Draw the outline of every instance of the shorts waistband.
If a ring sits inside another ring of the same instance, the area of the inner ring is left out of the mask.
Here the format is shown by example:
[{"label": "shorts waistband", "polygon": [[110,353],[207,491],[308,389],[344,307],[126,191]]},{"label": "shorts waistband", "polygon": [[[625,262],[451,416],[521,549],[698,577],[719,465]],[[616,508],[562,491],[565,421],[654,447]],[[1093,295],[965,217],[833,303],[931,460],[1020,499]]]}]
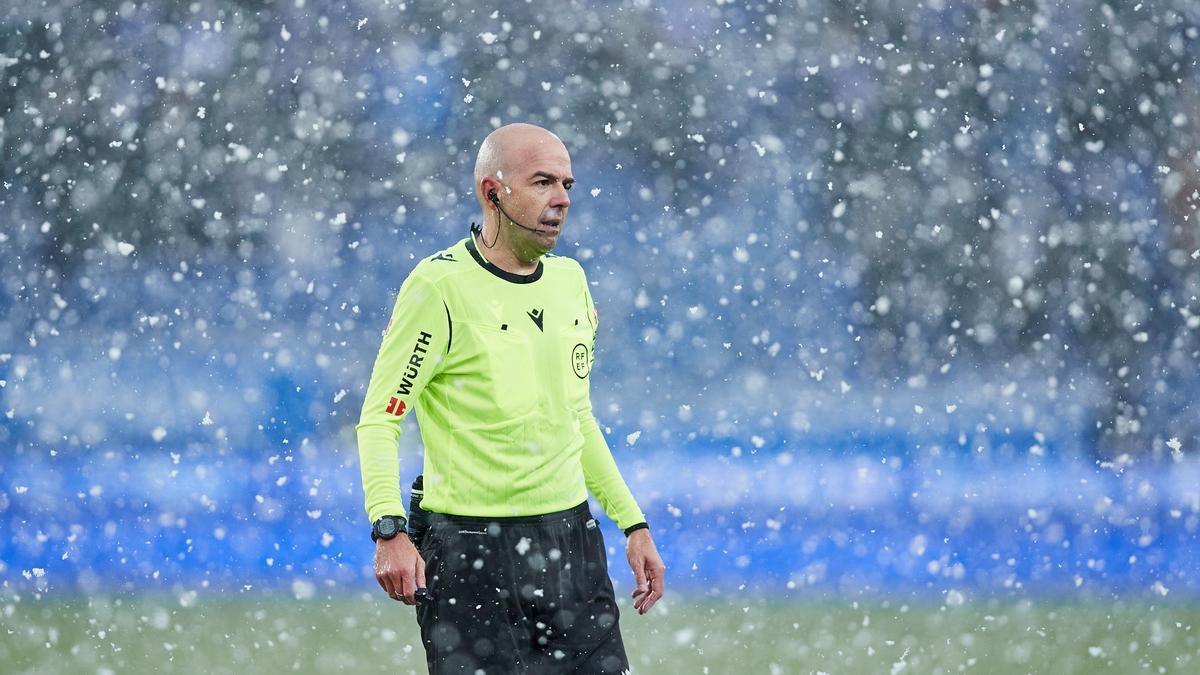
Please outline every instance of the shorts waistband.
[{"label": "shorts waistband", "polygon": [[429,512],[430,523],[443,522],[450,522],[458,524],[486,525],[494,523],[500,525],[541,524],[545,523],[569,521],[582,521],[591,517],[589,506],[586,500],[577,506],[567,509],[550,513],[524,516],[505,516],[501,517],[469,516]]}]

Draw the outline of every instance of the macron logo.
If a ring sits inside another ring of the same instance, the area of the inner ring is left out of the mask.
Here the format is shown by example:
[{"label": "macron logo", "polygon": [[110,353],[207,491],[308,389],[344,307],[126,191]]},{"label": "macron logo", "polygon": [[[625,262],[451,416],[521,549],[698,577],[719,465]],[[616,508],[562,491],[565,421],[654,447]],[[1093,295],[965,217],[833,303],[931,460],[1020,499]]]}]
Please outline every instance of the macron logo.
[{"label": "macron logo", "polygon": [[528,311],[527,314],[539,329],[539,331],[544,332],[543,324],[544,316],[544,311],[540,309],[533,309],[535,310]]}]

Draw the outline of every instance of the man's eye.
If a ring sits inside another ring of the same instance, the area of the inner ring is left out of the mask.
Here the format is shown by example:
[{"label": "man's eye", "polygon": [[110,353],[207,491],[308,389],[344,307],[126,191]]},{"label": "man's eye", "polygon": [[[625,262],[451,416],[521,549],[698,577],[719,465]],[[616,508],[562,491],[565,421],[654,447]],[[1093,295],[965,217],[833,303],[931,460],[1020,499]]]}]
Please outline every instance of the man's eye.
[{"label": "man's eye", "polygon": [[563,187],[567,190],[569,190],[573,187],[574,183],[575,182],[565,182]]}]

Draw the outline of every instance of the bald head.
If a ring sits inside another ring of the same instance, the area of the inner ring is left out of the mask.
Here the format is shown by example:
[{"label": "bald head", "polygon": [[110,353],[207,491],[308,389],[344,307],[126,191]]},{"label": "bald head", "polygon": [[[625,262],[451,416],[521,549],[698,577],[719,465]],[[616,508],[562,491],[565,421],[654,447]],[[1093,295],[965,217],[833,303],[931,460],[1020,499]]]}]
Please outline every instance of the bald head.
[{"label": "bald head", "polygon": [[[568,193],[575,181],[572,175],[570,155],[559,138],[545,129],[533,125],[517,123],[502,127],[489,134],[480,146],[474,172],[476,197],[480,204],[483,218],[482,232],[487,248],[503,269],[529,274],[541,256],[553,249],[564,224],[571,201]],[[503,267],[506,260],[513,266]]]},{"label": "bald head", "polygon": [[567,154],[565,146],[556,135],[541,127],[525,123],[514,123],[496,129],[488,135],[480,146],[474,170],[474,179],[478,199],[482,205],[486,205],[485,196],[480,188],[483,179],[490,176],[507,185],[515,178],[513,171],[521,161],[533,154],[542,154],[538,151]]}]

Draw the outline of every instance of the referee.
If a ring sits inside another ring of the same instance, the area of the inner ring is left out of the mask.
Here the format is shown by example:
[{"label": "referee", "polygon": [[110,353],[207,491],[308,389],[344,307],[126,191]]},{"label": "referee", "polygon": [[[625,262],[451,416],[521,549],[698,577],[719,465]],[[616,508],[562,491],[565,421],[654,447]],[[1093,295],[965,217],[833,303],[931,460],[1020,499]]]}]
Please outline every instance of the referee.
[{"label": "referee", "polygon": [[[573,179],[570,158],[563,143],[547,130],[529,124],[512,124],[493,131],[480,146],[474,173],[476,196],[483,211],[483,227],[473,227],[470,236],[418,263],[402,285],[371,375],[357,431],[365,504],[376,544],[375,571],[378,582],[393,599],[415,605],[430,673],[623,673],[629,671],[602,535],[586,504],[588,490],[627,536],[626,555],[635,577],[634,608],[644,615],[664,593],[664,568],[643,514],[619,472],[593,414],[589,394],[597,316],[583,269],[571,258],[552,255],[567,216]],[[408,519],[399,488],[397,445],[402,420],[415,409],[424,445],[423,502],[430,525],[415,543],[404,534]]]}]

